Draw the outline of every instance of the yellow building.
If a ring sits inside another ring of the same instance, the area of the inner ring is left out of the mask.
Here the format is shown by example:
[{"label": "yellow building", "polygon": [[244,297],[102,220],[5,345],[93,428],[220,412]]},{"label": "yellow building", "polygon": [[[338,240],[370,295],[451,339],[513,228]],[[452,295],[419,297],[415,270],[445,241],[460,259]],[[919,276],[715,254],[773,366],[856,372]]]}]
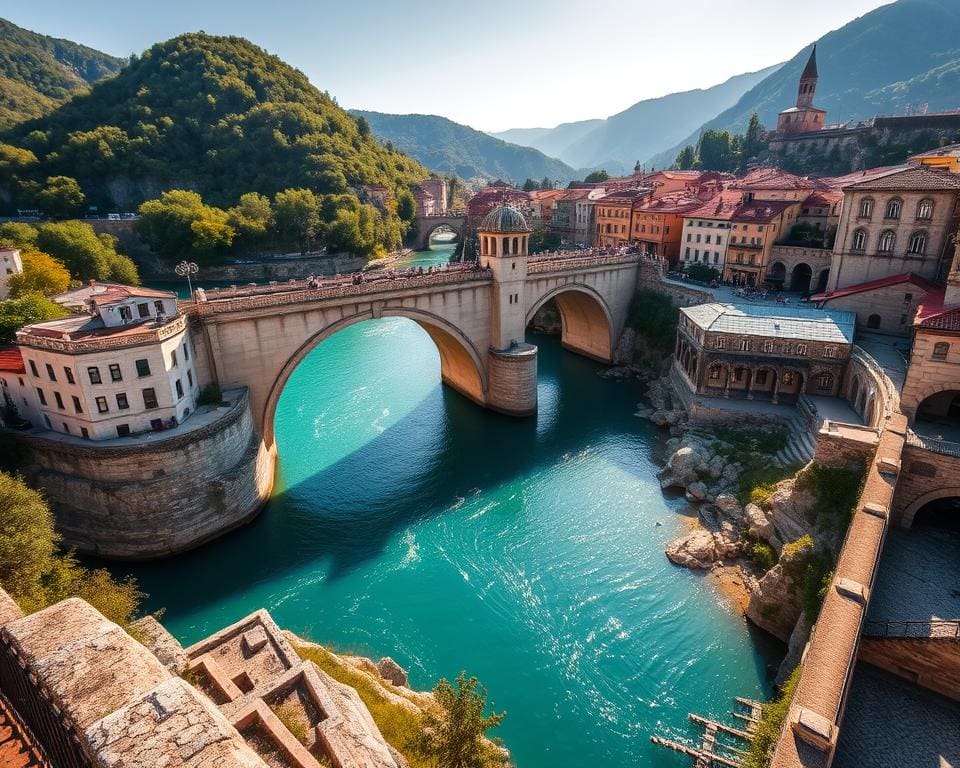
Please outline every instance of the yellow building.
[{"label": "yellow building", "polygon": [[797,218],[802,203],[794,201],[755,201],[739,207],[730,218],[731,226],[723,278],[740,285],[755,286],[760,284],[769,264],[771,251],[775,243],[788,235]]},{"label": "yellow building", "polygon": [[913,163],[919,163],[928,167],[940,170],[946,170],[953,173],[960,173],[960,143],[937,148],[911,157],[908,160]]}]

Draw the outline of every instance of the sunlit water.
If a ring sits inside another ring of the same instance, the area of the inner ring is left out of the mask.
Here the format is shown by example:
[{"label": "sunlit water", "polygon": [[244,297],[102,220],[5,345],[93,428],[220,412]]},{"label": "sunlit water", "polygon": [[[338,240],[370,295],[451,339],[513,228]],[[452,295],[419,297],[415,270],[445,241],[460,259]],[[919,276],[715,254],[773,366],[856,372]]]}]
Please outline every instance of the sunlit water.
[{"label": "sunlit water", "polygon": [[[438,354],[428,335],[410,320],[391,318],[354,325],[321,344],[296,370],[281,396],[276,422],[280,459],[275,497],[254,524],[185,556],[133,570],[150,596],[148,609],[166,607],[165,624],[186,644],[264,605],[281,625],[319,642],[372,656],[390,655],[409,670],[413,687],[424,688],[465,668],[485,684],[496,707],[508,713],[500,732],[520,768],[684,766],[688,760],[649,744],[650,733],[689,737],[688,711],[723,717],[737,696],[765,695],[767,666],[743,620],[726,608],[706,578],[669,564],[663,546],[683,529],[682,502],[663,497],[655,477],[661,437],[633,414],[640,395],[635,384],[606,382],[595,375],[601,366],[561,350],[557,339],[540,336],[538,416],[520,421],[484,411],[440,384]],[[421,264],[445,260],[449,247],[415,255]]]}]

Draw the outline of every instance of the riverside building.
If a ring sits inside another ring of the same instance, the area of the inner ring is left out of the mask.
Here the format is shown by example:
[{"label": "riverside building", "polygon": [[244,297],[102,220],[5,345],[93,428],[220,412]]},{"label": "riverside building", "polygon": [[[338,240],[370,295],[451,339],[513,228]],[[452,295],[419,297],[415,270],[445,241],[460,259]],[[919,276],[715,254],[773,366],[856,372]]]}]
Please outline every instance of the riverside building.
[{"label": "riverside building", "polygon": [[19,274],[23,271],[21,258],[18,250],[0,247],[0,300],[6,299],[9,294],[9,289],[8,282],[9,278]]},{"label": "riverside building", "polygon": [[[16,334],[24,371],[16,375],[16,392],[12,393],[18,410],[36,426],[96,441],[171,428],[185,421],[195,410],[200,384],[194,365],[194,355],[186,316],[180,313],[173,293],[107,283],[93,283],[56,297],[55,301],[74,312],[69,317],[26,326]],[[7,385],[14,390],[11,371]]]}]

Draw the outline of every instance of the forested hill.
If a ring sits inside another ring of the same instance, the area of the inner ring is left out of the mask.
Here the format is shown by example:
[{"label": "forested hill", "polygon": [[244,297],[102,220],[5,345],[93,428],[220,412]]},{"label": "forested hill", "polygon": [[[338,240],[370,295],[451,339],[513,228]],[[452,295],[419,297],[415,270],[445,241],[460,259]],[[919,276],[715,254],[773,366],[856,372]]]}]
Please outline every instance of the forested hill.
[{"label": "forested hill", "polygon": [[[133,60],[114,77],[95,84],[88,94],[75,98],[44,117],[16,125],[0,137],[1,141],[32,151],[38,159],[23,174],[37,182],[58,174],[77,178],[89,202],[132,210],[141,202],[172,186],[199,191],[207,201],[222,205],[234,204],[241,194],[252,191],[270,195],[287,188],[305,187],[320,195],[346,194],[361,184],[382,185],[397,190],[426,177],[426,170],[414,160],[380,145],[365,123],[350,116],[327,94],[312,86],[304,74],[244,39],[191,33],[157,44]],[[30,189],[20,178],[19,189]]]},{"label": "forested hill", "polygon": [[465,179],[477,177],[511,179],[521,184],[527,178],[540,179],[544,177],[563,183],[579,177],[573,168],[532,148],[509,143],[440,116],[411,114],[399,115],[353,110],[352,114],[364,117],[378,137],[415,158],[430,170],[442,174],[453,174]]},{"label": "forested hill", "polygon": [[[869,118],[879,114],[903,114],[908,105],[917,108],[924,104],[932,111],[960,108],[960,0],[900,0],[872,11],[817,40],[819,76],[815,105],[827,110],[827,122],[832,123]],[[733,106],[707,122],[680,143],[650,161],[660,166],[672,163],[682,146],[695,143],[702,130],[715,129],[743,133],[752,113],[756,111],[766,128],[775,128],[778,111],[793,105],[796,99],[799,76],[809,56],[810,48],[806,47],[782,67],[752,88]]]},{"label": "forested hill", "polygon": [[20,27],[4,19],[0,19],[0,129],[22,120],[40,116],[76,94],[84,91],[93,83],[118,71],[125,61],[80,44],[35,33]]}]

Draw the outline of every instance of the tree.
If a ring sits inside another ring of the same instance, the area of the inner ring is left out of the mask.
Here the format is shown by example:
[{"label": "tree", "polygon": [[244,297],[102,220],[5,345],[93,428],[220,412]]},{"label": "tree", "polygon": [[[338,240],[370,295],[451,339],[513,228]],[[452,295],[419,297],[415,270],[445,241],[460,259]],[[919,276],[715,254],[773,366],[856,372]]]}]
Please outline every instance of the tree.
[{"label": "tree", "polygon": [[540,181],[540,190],[552,190],[555,186],[555,182],[548,177],[546,176]]},{"label": "tree", "polygon": [[703,133],[698,144],[697,154],[701,168],[708,171],[727,171],[735,169],[738,160],[738,141],[727,131],[721,131],[710,129]]},{"label": "tree", "polygon": [[584,179],[584,183],[597,183],[605,181],[610,178],[606,170],[601,169],[588,174]]},{"label": "tree", "polygon": [[29,150],[0,142],[0,184],[8,185],[15,179],[37,164],[37,156]]},{"label": "tree", "polygon": [[541,188],[540,184],[535,180],[528,177],[525,181],[522,187],[523,191],[528,192],[540,190]]},{"label": "tree", "polygon": [[561,244],[561,240],[559,234],[551,231],[546,225],[540,224],[532,231],[529,240],[529,253],[533,254],[551,250],[555,250],[559,248]]},{"label": "tree", "polygon": [[114,238],[106,234],[98,235],[88,223],[76,220],[44,224],[39,227],[37,242],[38,249],[49,254],[63,263],[74,279],[85,281],[90,279],[103,280],[111,280],[115,269],[127,273],[133,264],[121,261],[126,258],[116,252]]},{"label": "tree", "polygon": [[277,193],[274,199],[274,208],[277,228],[282,236],[296,241],[299,245],[301,254],[306,255],[310,249],[310,242],[319,233],[321,222],[319,202],[316,196],[310,189],[287,189]]},{"label": "tree", "polygon": [[36,195],[37,205],[45,212],[55,218],[67,218],[77,213],[83,204],[85,197],[77,181],[69,176],[55,176],[47,178],[45,187]]},{"label": "tree", "polygon": [[409,190],[401,189],[397,194],[397,213],[401,220],[405,222],[412,222],[416,216],[416,201],[413,195]]},{"label": "tree", "polygon": [[225,253],[233,242],[235,231],[229,223],[229,215],[221,209],[205,204],[198,193],[185,190],[170,190],[162,194],[160,198],[143,203],[139,209],[140,217],[135,226],[137,231],[154,251],[169,259],[181,258],[188,250],[197,261],[208,263]]},{"label": "tree", "polygon": [[429,710],[425,713],[421,749],[426,756],[434,759],[440,768],[482,768],[486,762],[487,744],[483,739],[487,731],[500,725],[506,714],[502,712],[485,715],[487,692],[474,677],[468,678],[465,672],[461,672],[456,679],[456,687],[445,679],[441,679],[433,689],[434,697],[441,710],[439,714]]},{"label": "tree", "polygon": [[27,249],[35,247],[37,242],[38,234],[37,228],[31,224],[20,222],[5,222],[0,225],[0,242],[10,245],[16,248]]},{"label": "tree", "polygon": [[238,237],[247,242],[258,242],[266,238],[274,223],[272,207],[269,198],[254,191],[241,195],[237,205],[229,209],[227,222],[235,231]]},{"label": "tree", "polygon": [[755,158],[764,148],[763,140],[764,136],[764,129],[757,113],[755,111],[751,115],[746,133],[743,140],[743,154],[745,158]]},{"label": "tree", "polygon": [[674,164],[674,167],[678,170],[690,170],[694,168],[697,161],[695,149],[692,145],[686,145],[678,155]]},{"label": "tree", "polygon": [[11,298],[17,298],[33,293],[49,296],[61,293],[68,289],[70,282],[70,274],[64,264],[43,252],[35,250],[21,251],[21,257],[23,268],[22,273],[10,277],[7,282]]},{"label": "tree", "polygon": [[685,269],[686,274],[692,279],[705,283],[709,283],[713,280],[719,278],[720,272],[716,269],[702,262],[696,262],[692,263],[688,263]]},{"label": "tree", "polygon": [[371,132],[370,124],[364,116],[358,116],[356,120],[358,132],[361,137],[365,138],[369,136]]},{"label": "tree", "polygon": [[36,323],[63,317],[69,314],[64,308],[40,294],[33,293],[0,302],[0,344],[13,344],[16,339],[16,332],[25,325]]}]

